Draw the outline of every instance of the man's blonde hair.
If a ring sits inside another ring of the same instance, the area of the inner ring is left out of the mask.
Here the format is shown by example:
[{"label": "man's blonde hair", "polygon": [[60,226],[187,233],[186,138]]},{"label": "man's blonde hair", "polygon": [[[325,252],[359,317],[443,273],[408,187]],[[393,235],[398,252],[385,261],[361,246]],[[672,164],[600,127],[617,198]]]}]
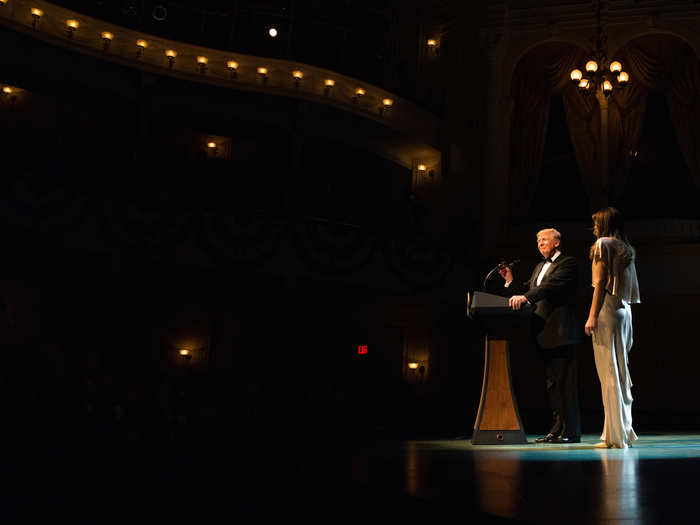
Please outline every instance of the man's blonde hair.
[{"label": "man's blonde hair", "polygon": [[550,233],[552,234],[554,239],[559,240],[561,243],[561,233],[557,230],[554,228],[548,228],[538,231],[537,233],[537,237],[538,236],[543,233]]}]

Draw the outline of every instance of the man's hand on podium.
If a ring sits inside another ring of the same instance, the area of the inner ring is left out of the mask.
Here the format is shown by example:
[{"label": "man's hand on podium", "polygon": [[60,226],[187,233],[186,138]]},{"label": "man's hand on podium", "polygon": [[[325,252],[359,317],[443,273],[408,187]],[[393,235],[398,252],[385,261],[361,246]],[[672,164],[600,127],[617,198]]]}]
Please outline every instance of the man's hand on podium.
[{"label": "man's hand on podium", "polygon": [[509,300],[509,306],[514,310],[520,310],[521,306],[529,302],[527,298],[523,295],[519,295],[515,296],[512,296]]}]

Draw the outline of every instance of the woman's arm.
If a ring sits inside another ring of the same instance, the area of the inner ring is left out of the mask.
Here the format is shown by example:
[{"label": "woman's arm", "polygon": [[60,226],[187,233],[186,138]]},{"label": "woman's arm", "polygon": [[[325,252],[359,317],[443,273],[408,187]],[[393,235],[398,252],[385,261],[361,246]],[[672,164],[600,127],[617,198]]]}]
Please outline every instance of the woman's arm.
[{"label": "woman's arm", "polygon": [[593,260],[592,269],[594,288],[593,296],[589,313],[589,316],[584,328],[586,335],[590,336],[597,327],[598,321],[598,316],[603,304],[606,292],[605,288],[606,278],[606,270],[605,265],[601,259]]}]

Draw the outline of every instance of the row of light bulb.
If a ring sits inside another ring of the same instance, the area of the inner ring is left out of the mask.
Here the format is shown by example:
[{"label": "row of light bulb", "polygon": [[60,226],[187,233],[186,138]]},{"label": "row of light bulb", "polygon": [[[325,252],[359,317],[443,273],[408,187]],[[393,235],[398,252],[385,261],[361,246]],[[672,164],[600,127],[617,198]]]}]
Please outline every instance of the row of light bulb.
[{"label": "row of light bulb", "polygon": [[[79,28],[80,24],[78,20],[72,19],[67,19],[66,24],[69,38],[71,38],[74,32]],[[136,40],[137,58],[141,57],[148,46],[148,42],[143,39]],[[164,53],[168,60],[168,66],[172,69],[178,53],[172,49],[167,49]],[[105,31],[101,33],[101,37],[104,43],[104,50],[106,51],[114,38],[113,33]],[[227,68],[230,72],[232,78],[236,78],[239,67],[239,63],[235,61],[231,60],[227,62]],[[206,71],[206,66],[209,61],[208,57],[200,55],[196,57],[196,61],[199,65],[201,74]],[[366,95],[366,90],[358,86],[354,91],[353,102],[357,102],[362,97]],[[300,70],[294,70],[292,75],[297,88],[305,74]],[[44,14],[42,10],[37,8],[31,8],[31,14],[34,19],[34,27],[37,20],[41,18]],[[335,80],[331,79],[323,79],[326,95],[335,84]],[[258,67],[256,71],[260,77],[266,80],[269,72],[268,68],[264,67]],[[382,108],[387,109],[393,106],[394,101],[390,98],[384,98],[382,101]],[[0,0],[0,5],[4,5],[8,0]]]}]

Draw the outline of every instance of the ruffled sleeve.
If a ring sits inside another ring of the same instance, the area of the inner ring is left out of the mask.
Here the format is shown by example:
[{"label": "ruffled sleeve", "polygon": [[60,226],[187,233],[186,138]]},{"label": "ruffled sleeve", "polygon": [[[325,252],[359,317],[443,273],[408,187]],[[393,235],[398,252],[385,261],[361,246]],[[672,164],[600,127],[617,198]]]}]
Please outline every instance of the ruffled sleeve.
[{"label": "ruffled sleeve", "polygon": [[607,292],[618,297],[628,303],[640,303],[639,289],[634,258],[634,253],[631,247],[618,239],[610,237],[601,237],[595,242],[593,253],[592,276],[592,285],[602,282]]}]

